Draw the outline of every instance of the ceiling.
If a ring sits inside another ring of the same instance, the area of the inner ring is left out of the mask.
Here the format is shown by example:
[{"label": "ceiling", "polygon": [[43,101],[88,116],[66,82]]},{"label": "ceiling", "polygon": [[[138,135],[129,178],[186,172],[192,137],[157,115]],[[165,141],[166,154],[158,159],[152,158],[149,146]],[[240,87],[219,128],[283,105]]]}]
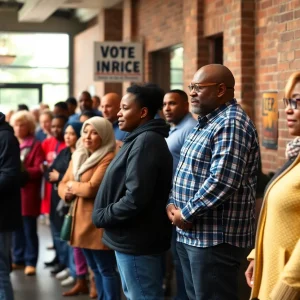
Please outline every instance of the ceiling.
[{"label": "ceiling", "polygon": [[66,13],[66,12],[74,14],[81,22],[86,22],[98,15],[99,11],[103,8],[108,8],[116,6],[123,0],[0,0],[0,8],[7,7],[16,7],[18,10],[18,18],[19,22],[34,22],[39,23],[43,22],[52,15],[59,12]]}]

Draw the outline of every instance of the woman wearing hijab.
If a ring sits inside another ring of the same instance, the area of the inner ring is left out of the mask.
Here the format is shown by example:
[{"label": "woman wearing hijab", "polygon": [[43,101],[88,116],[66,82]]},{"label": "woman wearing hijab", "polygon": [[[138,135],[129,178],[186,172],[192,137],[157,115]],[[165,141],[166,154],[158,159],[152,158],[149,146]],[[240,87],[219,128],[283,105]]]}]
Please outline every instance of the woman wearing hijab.
[{"label": "woman wearing hijab", "polygon": [[92,214],[95,197],[104,176],[107,167],[113,158],[115,149],[115,139],[111,123],[105,119],[100,117],[94,117],[84,122],[81,133],[82,137],[82,142],[78,149],[74,152],[68,169],[58,188],[59,195],[67,202],[73,201],[73,219],[70,243],[73,247],[78,247],[82,248],[88,263],[94,273],[97,291],[99,300],[120,300],[119,283],[119,278],[116,269],[115,253],[102,243],[103,229],[97,229],[92,222]]},{"label": "woman wearing hijab", "polygon": [[[287,146],[287,156],[289,160],[277,174],[273,178],[266,190],[259,219],[256,237],[255,248],[248,257],[250,263],[245,274],[248,285],[252,288],[251,299],[268,300],[300,300],[300,185],[300,166],[299,141],[298,138]],[[300,137],[300,71],[291,75],[286,86],[284,102],[288,131],[293,136]]]},{"label": "woman wearing hijab", "polygon": [[111,248],[115,250],[117,262],[125,295],[129,299],[148,299],[154,300],[163,299],[163,289],[162,254],[170,248],[171,232],[171,226],[165,210],[169,196],[172,178],[172,157],[165,140],[169,132],[169,128],[163,119],[154,119],[157,112],[162,106],[164,94],[162,90],[155,85],[148,84],[143,86],[133,85],[127,89],[127,94],[121,99],[121,108],[118,114],[119,129],[130,133],[126,138],[123,145],[108,169],[98,192],[93,214],[93,221],[96,226],[105,228],[103,242]]}]

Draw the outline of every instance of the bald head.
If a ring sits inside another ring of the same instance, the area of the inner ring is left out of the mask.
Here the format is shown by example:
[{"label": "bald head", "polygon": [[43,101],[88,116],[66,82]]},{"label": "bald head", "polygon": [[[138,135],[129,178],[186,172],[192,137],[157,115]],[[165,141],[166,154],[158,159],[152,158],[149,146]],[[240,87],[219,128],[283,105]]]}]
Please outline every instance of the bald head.
[{"label": "bald head", "polygon": [[235,85],[235,81],[234,77],[232,73],[226,66],[218,64],[209,64],[211,65],[206,65],[199,69],[195,74],[193,78],[193,82],[206,83],[223,83],[228,87],[229,87],[233,88]]},{"label": "bald head", "polygon": [[104,95],[101,100],[101,104],[100,107],[104,117],[105,118],[111,122],[113,123],[114,122],[118,119],[117,114],[119,112],[120,108],[120,103],[121,99],[119,95],[115,93],[109,93],[105,95]]},{"label": "bald head", "polygon": [[191,99],[192,110],[195,114],[199,114],[200,116],[204,116],[210,113],[217,108],[223,104],[233,99],[234,95],[234,90],[235,80],[233,75],[231,71],[226,67],[222,65],[218,64],[211,64],[201,67],[195,74],[191,83],[194,87],[190,93]]}]

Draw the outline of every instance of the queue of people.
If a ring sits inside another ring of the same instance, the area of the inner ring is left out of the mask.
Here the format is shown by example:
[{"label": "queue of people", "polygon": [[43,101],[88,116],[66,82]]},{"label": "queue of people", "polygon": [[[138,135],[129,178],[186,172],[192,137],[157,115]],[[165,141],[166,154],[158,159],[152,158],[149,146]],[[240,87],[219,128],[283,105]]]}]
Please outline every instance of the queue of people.
[{"label": "queue of people", "polygon": [[[255,239],[255,202],[260,160],[258,136],[254,124],[234,98],[235,79],[231,71],[223,65],[212,64],[203,67],[195,73],[189,86],[192,112],[199,118],[195,120],[189,111],[188,95],[182,90],[172,90],[166,93],[155,84],[131,85],[122,99],[116,93],[109,93],[101,99],[93,99],[87,91],[83,92],[79,99],[81,115],[75,113],[73,98],[55,105],[54,114],[46,110],[39,115],[40,127],[35,137],[35,120],[29,111],[21,110],[11,116],[12,129],[0,113],[0,190],[10,205],[0,215],[0,278],[4,299],[13,299],[9,276],[10,232],[13,232],[12,249],[13,269],[24,268],[25,275],[35,275],[38,256],[37,218],[42,204],[42,212],[50,215],[50,225],[56,256],[53,262],[48,262],[56,278],[74,286],[64,296],[87,294],[92,298],[121,300],[120,286],[127,299],[136,300],[145,299],[164,300],[163,281],[164,271],[163,262],[166,251],[171,248],[176,272],[177,288],[176,300],[238,299],[238,276],[241,263],[250,248],[255,248],[248,256],[250,263],[245,275],[248,285],[252,288],[251,299],[268,300],[296,300],[300,298],[300,282],[299,271],[300,251],[298,177],[300,141],[300,73],[293,74],[287,83],[284,102],[289,132],[297,138],[287,146],[288,161],[267,186]],[[68,241],[60,239],[66,214],[72,216],[70,236]],[[161,108],[166,120],[155,117]],[[86,278],[91,273],[90,286]],[[97,113],[97,104],[103,110]],[[20,193],[15,185],[21,186]]]}]

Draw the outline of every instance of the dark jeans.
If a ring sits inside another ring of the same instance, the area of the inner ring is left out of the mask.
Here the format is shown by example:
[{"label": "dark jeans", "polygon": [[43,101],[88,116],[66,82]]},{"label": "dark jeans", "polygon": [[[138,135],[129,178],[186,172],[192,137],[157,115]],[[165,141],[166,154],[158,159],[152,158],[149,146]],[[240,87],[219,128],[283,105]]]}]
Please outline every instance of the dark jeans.
[{"label": "dark jeans", "polygon": [[27,266],[31,266],[35,267],[37,263],[39,247],[39,243],[37,231],[37,217],[29,216],[23,216],[23,227],[18,230],[13,232],[12,248],[13,256],[13,262],[17,264],[24,264]]},{"label": "dark jeans", "polygon": [[184,281],[183,272],[179,256],[178,255],[176,247],[177,242],[176,241],[177,234],[175,225],[173,227],[172,237],[171,244],[171,248],[173,261],[175,269],[176,277],[176,282],[177,292],[175,298],[174,296],[174,300],[189,300],[186,292],[185,287]]},{"label": "dark jeans", "polygon": [[85,256],[88,264],[94,273],[97,292],[98,294],[98,300],[121,300],[120,291],[120,279],[117,270],[115,255],[113,251],[107,251],[86,249],[82,249]]},{"label": "dark jeans", "polygon": [[0,299],[3,300],[12,300],[14,299],[12,287],[10,280],[10,260],[11,238],[11,233],[9,232],[0,232]]},{"label": "dark jeans", "polygon": [[134,255],[122,253],[116,251],[116,256],[118,267],[120,273],[123,289],[125,295],[128,300],[164,300],[163,291],[163,283],[162,260],[162,255]]},{"label": "dark jeans", "polygon": [[245,249],[236,247],[228,244],[220,244],[212,247],[204,248],[193,247],[182,243],[177,242],[177,249],[183,269],[185,285],[189,300],[238,300],[238,277],[240,265]]}]

